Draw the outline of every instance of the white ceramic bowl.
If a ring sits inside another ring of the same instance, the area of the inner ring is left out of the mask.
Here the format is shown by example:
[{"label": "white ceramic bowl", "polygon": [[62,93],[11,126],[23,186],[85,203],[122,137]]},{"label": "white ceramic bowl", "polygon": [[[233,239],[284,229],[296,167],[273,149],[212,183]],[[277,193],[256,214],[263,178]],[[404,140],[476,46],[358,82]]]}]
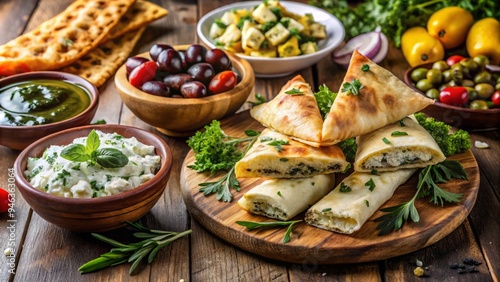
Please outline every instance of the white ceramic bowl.
[{"label": "white ceramic bowl", "polygon": [[[322,9],[309,5],[295,2],[279,1],[288,10],[299,15],[312,14],[316,22],[326,25],[327,39],[318,42],[318,51],[314,53],[286,58],[266,58],[249,56],[237,53],[237,55],[247,60],[252,65],[256,77],[278,77],[287,75],[312,65],[331,53],[334,49],[342,43],[345,35],[345,31],[343,25],[336,17]],[[215,48],[215,40],[209,37],[209,29],[214,20],[221,17],[227,11],[234,9],[249,9],[262,3],[262,1],[247,1],[223,6],[208,13],[201,18],[197,25],[197,33],[202,42],[211,48]]]}]

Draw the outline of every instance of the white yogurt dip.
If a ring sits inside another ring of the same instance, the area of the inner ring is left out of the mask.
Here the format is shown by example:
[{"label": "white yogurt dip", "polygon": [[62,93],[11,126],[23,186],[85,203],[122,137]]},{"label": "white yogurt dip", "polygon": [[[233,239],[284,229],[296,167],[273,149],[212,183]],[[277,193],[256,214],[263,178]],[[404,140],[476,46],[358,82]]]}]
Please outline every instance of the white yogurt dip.
[{"label": "white yogurt dip", "polygon": [[[100,141],[100,148],[113,148],[119,150],[128,158],[128,162],[125,166],[117,168],[106,168],[90,161],[78,162],[68,160],[60,156],[61,152],[66,146],[53,145],[46,149],[41,158],[29,158],[25,175],[32,186],[50,194],[70,198],[90,198],[107,196],[117,194],[132,189],[153,178],[160,165],[160,157],[156,155],[154,146],[146,145],[138,141],[135,137],[127,138],[115,133],[104,133],[97,130]],[[87,137],[82,137],[74,140],[72,144],[81,144],[85,146]]]}]

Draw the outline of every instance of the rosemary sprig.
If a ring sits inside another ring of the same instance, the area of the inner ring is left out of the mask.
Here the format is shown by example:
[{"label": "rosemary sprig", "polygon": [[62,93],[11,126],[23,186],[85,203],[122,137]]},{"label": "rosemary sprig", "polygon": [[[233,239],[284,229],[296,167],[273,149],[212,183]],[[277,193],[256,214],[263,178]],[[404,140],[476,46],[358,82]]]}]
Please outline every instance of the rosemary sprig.
[{"label": "rosemary sprig", "polygon": [[296,220],[294,221],[287,221],[267,222],[263,222],[241,221],[236,221],[236,224],[243,226],[250,230],[261,228],[265,228],[282,227],[288,226],[288,227],[282,241],[283,245],[284,244],[288,243],[291,239],[291,234],[294,223],[295,224],[299,222],[302,222],[302,220]]},{"label": "rosemary sprig", "polygon": [[128,262],[133,262],[129,270],[129,274],[132,274],[142,260],[147,257],[147,263],[151,264],[159,250],[168,245],[177,239],[192,233],[192,230],[187,230],[179,233],[177,232],[158,230],[151,230],[137,223],[127,222],[127,223],[139,232],[134,233],[133,236],[139,239],[144,239],[141,241],[129,244],[124,244],[99,234],[92,233],[92,236],[104,242],[114,246],[109,252],[105,253],[94,259],[82,265],[78,270],[83,274],[100,270],[110,266],[114,266]]}]

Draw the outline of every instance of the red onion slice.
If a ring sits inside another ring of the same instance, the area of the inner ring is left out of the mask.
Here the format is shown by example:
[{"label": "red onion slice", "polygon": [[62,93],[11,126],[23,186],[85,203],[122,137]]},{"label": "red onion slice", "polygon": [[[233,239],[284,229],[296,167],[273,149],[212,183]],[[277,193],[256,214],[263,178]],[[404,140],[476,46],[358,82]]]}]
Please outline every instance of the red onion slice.
[{"label": "red onion slice", "polygon": [[332,54],[332,60],[336,63],[341,65],[345,68],[347,68],[349,64],[353,51],[356,50],[371,60],[376,63],[380,63],[386,56],[388,51],[388,40],[386,36],[381,32],[379,26],[375,31],[363,34],[355,37],[350,40],[343,46],[335,50]]}]

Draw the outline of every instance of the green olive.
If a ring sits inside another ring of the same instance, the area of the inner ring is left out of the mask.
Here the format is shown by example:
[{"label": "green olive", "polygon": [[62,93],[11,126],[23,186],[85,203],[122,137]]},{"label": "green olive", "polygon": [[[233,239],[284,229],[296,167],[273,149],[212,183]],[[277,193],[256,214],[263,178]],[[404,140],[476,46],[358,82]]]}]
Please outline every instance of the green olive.
[{"label": "green olive", "polygon": [[441,83],[442,79],[442,72],[439,70],[433,69],[429,69],[426,75],[427,80],[429,80],[432,84],[436,85],[440,83]]},{"label": "green olive", "polygon": [[444,83],[447,83],[452,80],[452,71],[449,69],[442,72],[443,79],[442,79]]},{"label": "green olive", "polygon": [[465,87],[467,86],[468,87],[474,87],[475,84],[474,81],[467,79],[463,79],[461,85]]},{"label": "green olive", "polygon": [[472,87],[465,87],[468,93],[469,101],[477,100],[478,98],[478,94],[477,90],[476,90]]},{"label": "green olive", "polygon": [[417,82],[425,78],[426,78],[427,69],[423,68],[418,68],[414,70],[413,70],[410,75],[413,82]]},{"label": "green olive", "polygon": [[450,68],[447,63],[443,60],[439,61],[437,61],[433,63],[432,68],[433,69],[437,70],[442,71],[448,70]]},{"label": "green olive", "polygon": [[461,61],[460,62],[460,63],[466,70],[467,68],[470,74],[476,73],[479,69],[480,71],[480,66],[473,60],[469,58],[468,58]]},{"label": "green olive", "polygon": [[478,93],[479,98],[484,99],[489,99],[494,92],[495,91],[494,87],[490,84],[486,83],[479,83],[481,84],[476,84],[474,88]]},{"label": "green olive", "polygon": [[465,75],[464,74],[464,70],[463,66],[458,63],[455,63],[451,68],[451,72],[452,80],[459,84],[461,83]]},{"label": "green olive", "polygon": [[472,101],[469,106],[472,109],[487,109],[489,108],[487,103],[485,102],[487,101],[479,100],[474,100],[476,101]]},{"label": "green olive", "polygon": [[438,89],[440,90],[438,91],[442,91],[444,88],[449,87],[457,86],[457,85],[453,80],[448,83],[440,85]]},{"label": "green olive", "polygon": [[491,74],[487,71],[482,71],[478,73],[474,76],[474,83],[478,84],[481,83],[489,83],[491,79]]},{"label": "green olive", "polygon": [[432,99],[439,99],[439,90],[436,89],[436,88],[432,88],[428,90],[427,90],[425,94],[426,94],[426,96]]},{"label": "green olive", "polygon": [[473,57],[473,59],[480,67],[484,67],[485,65],[489,64],[489,60],[488,57],[487,57],[483,55],[478,55],[480,56]]},{"label": "green olive", "polygon": [[495,87],[496,90],[500,90],[500,83],[497,83]]},{"label": "green olive", "polygon": [[427,79],[421,79],[423,80],[419,80],[416,85],[416,88],[423,92],[425,92],[433,87],[432,83]]}]

